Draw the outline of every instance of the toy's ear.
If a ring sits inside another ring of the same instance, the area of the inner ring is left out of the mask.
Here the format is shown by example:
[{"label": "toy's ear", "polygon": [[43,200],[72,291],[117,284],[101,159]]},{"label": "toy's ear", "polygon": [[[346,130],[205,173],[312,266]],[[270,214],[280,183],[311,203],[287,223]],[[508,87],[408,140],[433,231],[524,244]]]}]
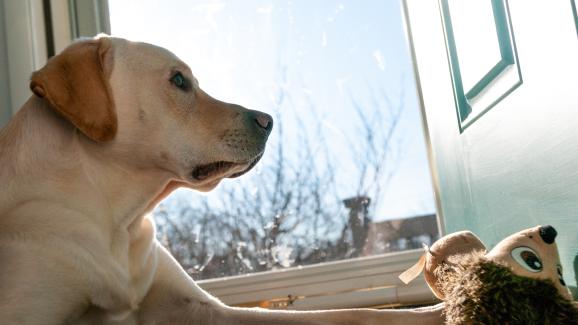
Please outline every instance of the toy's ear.
[{"label": "toy's ear", "polygon": [[461,231],[444,236],[437,241],[430,247],[426,247],[426,251],[417,263],[399,276],[402,281],[407,283],[417,277],[423,268],[425,278],[428,285],[434,294],[440,299],[444,299],[441,287],[435,274],[435,270],[441,265],[445,263],[452,264],[458,264],[464,255],[477,251],[485,251],[486,248],[479,238],[471,232],[467,231]]},{"label": "toy's ear", "polygon": [[46,99],[52,108],[69,121],[88,137],[96,141],[102,142],[112,140],[116,134],[117,126],[117,118],[108,79],[112,69],[111,40],[105,37],[82,41],[72,44],[61,53],[50,59],[44,67],[32,74],[30,85],[30,89],[39,97]]}]

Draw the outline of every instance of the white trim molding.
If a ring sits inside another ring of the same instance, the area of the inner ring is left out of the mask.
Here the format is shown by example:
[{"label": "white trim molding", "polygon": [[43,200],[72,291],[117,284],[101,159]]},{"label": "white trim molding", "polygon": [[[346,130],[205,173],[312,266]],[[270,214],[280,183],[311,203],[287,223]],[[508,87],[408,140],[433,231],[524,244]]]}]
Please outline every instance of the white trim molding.
[{"label": "white trim molding", "polygon": [[69,6],[69,0],[50,0],[50,8],[52,20],[51,20],[53,36],[53,42],[54,50],[55,54],[59,53],[70,44],[73,39]]},{"label": "white trim molding", "polygon": [[398,279],[398,275],[414,264],[423,253],[423,249],[409,251],[313,265],[238,276],[199,281],[200,286],[220,299],[227,304],[239,306],[256,306],[281,309],[298,309],[302,310],[315,309],[366,307],[390,307],[408,305],[432,304],[437,302],[421,275],[406,286]]},{"label": "white trim molding", "polygon": [[10,89],[8,68],[9,68],[7,53],[6,37],[4,19],[5,15],[4,8],[4,1],[0,1],[0,128],[6,124],[12,115],[12,110],[10,98]]},{"label": "white trim molding", "polygon": [[100,33],[105,33],[110,34],[110,27],[108,5],[108,1],[104,0],[49,0],[52,20],[53,40],[55,53],[59,53],[75,39],[85,37],[93,37]]},{"label": "white trim molding", "polygon": [[108,5],[108,1],[104,0],[68,0],[68,6],[71,19],[70,19],[72,38],[75,39],[81,37],[92,37],[100,33],[105,33],[110,34],[110,26]]},{"label": "white trim molding", "polygon": [[412,33],[409,15],[407,0],[402,0],[401,2],[403,23],[406,39],[408,52],[409,52],[411,56],[416,90],[418,99],[420,116],[421,118],[427,153],[436,207],[436,215],[439,235],[441,237],[447,234],[444,215],[440,195],[440,182],[438,172],[438,167],[435,160],[433,150],[429,129],[427,122],[424,102],[419,72],[417,66],[417,62]]},{"label": "white trim molding", "polygon": [[4,4],[6,46],[7,52],[8,72],[10,91],[11,112],[15,113],[31,95],[28,85],[30,76],[32,72],[44,65],[47,59],[46,44],[46,38],[43,7],[42,1],[32,0],[6,0]]}]

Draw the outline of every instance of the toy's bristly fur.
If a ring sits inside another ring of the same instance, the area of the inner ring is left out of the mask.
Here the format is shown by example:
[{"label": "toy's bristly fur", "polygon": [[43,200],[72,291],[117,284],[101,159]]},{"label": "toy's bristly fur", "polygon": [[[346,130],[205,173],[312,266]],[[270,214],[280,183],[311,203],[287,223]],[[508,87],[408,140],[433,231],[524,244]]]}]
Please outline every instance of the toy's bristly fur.
[{"label": "toy's bristly fur", "polygon": [[485,258],[482,252],[467,255],[459,265],[453,265],[443,264],[435,271],[445,295],[445,308],[446,324],[548,324],[578,324],[578,309],[571,302],[560,295],[554,285],[548,280],[539,280],[515,275],[507,266],[498,264]]}]

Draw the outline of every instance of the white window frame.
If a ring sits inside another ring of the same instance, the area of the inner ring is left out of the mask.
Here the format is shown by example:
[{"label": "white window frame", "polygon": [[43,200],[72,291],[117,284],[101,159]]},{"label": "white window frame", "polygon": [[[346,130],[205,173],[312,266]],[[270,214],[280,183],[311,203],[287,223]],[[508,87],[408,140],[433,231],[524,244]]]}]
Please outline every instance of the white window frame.
[{"label": "white window frame", "polygon": [[3,2],[6,55],[8,63],[8,89],[10,107],[4,109],[9,109],[9,115],[13,115],[25,102],[31,95],[28,85],[30,76],[32,72],[45,64],[47,58],[44,22],[44,13],[41,1],[33,0],[8,0]]},{"label": "white window frame", "polygon": [[353,259],[251,274],[199,281],[201,287],[218,297],[227,304],[241,306],[256,306],[279,309],[296,309],[301,310],[370,307],[394,307],[408,305],[430,304],[437,301],[427,286],[422,275],[406,286],[398,279],[398,275],[414,264],[424,252],[419,249]]},{"label": "white window frame", "polygon": [[8,63],[6,38],[5,25],[4,23],[5,19],[4,1],[0,1],[0,127],[3,127],[9,120],[12,114],[12,110],[10,98],[9,70],[9,63]]},{"label": "white window frame", "polygon": [[[422,250],[406,251],[287,269],[199,281],[200,286],[218,297],[227,304],[241,306],[258,306],[285,309],[317,309],[414,305],[433,303],[437,301],[421,276],[408,285],[404,285],[396,276],[415,263],[423,252]],[[101,32],[110,33],[110,26],[108,14],[108,0],[49,0],[51,11],[54,49],[57,54],[76,37],[83,36],[92,36]],[[31,72],[43,64],[42,56],[46,54],[46,39],[41,37],[44,32],[42,15],[39,16],[33,4],[37,0],[24,0],[30,6],[35,9],[27,17],[28,21],[27,30],[20,33],[28,33],[28,37],[12,35],[11,44],[21,39],[27,41],[17,46],[27,49],[26,56],[18,73],[28,79],[29,73],[21,73],[25,70]],[[407,12],[403,1],[406,34],[412,55],[411,32],[407,23]],[[438,228],[443,234],[444,228],[439,202],[436,197]],[[434,186],[437,190],[437,176],[429,158]],[[427,126],[423,121],[429,155],[431,155],[430,144],[427,134]],[[419,82],[414,59],[415,80]],[[421,93],[417,84],[420,103],[422,108]],[[22,98],[22,94],[14,93],[14,98]],[[22,0],[7,0],[17,2]]]}]

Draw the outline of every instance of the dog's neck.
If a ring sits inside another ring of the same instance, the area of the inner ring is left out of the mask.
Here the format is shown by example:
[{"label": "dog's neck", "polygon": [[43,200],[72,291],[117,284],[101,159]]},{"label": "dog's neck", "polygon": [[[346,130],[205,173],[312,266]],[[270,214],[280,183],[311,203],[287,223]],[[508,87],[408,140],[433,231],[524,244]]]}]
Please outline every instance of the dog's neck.
[{"label": "dog's neck", "polygon": [[54,197],[69,197],[65,209],[75,210],[107,227],[128,228],[139,222],[144,214],[158,203],[159,197],[163,197],[173,190],[169,184],[170,175],[161,171],[132,166],[121,159],[116,159],[106,154],[106,147],[110,145],[95,143],[83,135],[67,121],[52,110],[43,100],[32,96],[5,128],[0,133],[0,183],[11,184],[7,188],[19,191],[18,201],[6,191],[0,192],[0,216],[10,212],[11,207],[19,206],[32,197],[50,201]]}]

